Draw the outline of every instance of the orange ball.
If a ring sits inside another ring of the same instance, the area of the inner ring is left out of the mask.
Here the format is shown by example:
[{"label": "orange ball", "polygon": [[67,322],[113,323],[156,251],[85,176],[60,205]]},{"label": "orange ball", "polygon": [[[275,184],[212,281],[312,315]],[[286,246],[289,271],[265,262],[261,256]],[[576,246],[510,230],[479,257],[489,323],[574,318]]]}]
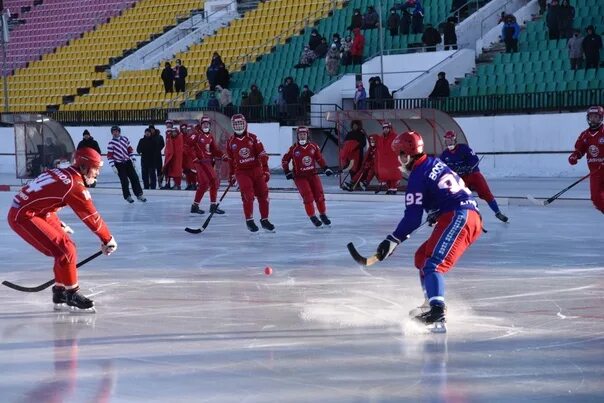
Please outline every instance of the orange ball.
[{"label": "orange ball", "polygon": [[264,271],[265,275],[271,275],[273,271],[271,267],[270,266],[266,266],[268,267],[265,267]]}]

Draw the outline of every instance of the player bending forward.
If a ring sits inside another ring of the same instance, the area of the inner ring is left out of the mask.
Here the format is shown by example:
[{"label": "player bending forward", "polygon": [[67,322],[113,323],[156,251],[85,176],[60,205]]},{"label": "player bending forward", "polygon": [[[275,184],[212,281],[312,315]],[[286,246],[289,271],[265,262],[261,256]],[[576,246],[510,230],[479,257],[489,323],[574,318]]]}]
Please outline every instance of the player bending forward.
[{"label": "player bending forward", "polygon": [[214,167],[214,158],[224,158],[224,153],[218,148],[215,140],[211,132],[212,126],[210,118],[203,116],[200,120],[201,133],[191,137],[189,141],[194,157],[195,168],[197,172],[197,187],[193,203],[190,212],[193,213],[204,214],[204,211],[199,208],[199,204],[205,192],[209,189],[210,199],[210,212],[221,215],[225,212],[217,206],[217,194],[219,182]]},{"label": "player bending forward", "polygon": [[604,108],[600,106],[591,106],[587,112],[587,120],[590,127],[581,133],[575,144],[575,151],[569,156],[568,160],[571,165],[576,165],[578,161],[583,155],[587,155],[587,162],[590,173],[590,186],[591,200],[596,208],[604,214],[604,127],[603,123],[604,117]]},{"label": "player bending forward", "polygon": [[117,244],[94,205],[86,187],[95,183],[102,164],[101,156],[94,149],[82,148],[76,152],[74,165],[64,169],[57,168],[46,171],[26,186],[15,196],[8,214],[8,222],[11,228],[28,243],[45,255],[54,257],[54,272],[55,284],[52,289],[55,311],[67,308],[73,311],[94,312],[94,302],[79,292],[77,277],[75,245],[68,234],[73,232],[70,227],[61,222],[56,214],[59,209],[67,205],[71,207],[75,213],[101,240],[101,251],[108,256],[117,249]]},{"label": "player bending forward", "polygon": [[[291,146],[287,153],[283,156],[282,163],[282,167],[288,180],[293,179],[302,197],[305,209],[308,216],[311,221],[316,227],[320,227],[324,224],[328,226],[332,223],[326,214],[325,198],[321,181],[317,174],[316,163],[323,168],[326,175],[331,176],[334,172],[328,168],[317,144],[308,140],[309,134],[308,128],[303,126],[297,128],[297,143]],[[315,202],[320,215],[320,219],[316,217],[314,206]],[[289,164],[293,160],[293,173],[290,171]]]},{"label": "player bending forward", "polygon": [[254,197],[257,198],[261,217],[260,223],[263,229],[270,232],[274,232],[275,228],[268,218],[269,214],[269,192],[267,183],[271,177],[268,166],[268,157],[261,142],[254,134],[247,131],[247,123],[245,117],[241,114],[234,114],[231,119],[231,123],[234,133],[227,142],[227,154],[229,158],[230,172],[230,183],[238,182],[242,199],[247,228],[252,232],[257,232],[258,228],[253,218],[253,207]]},{"label": "player bending forward", "polygon": [[430,307],[429,311],[417,315],[415,319],[427,325],[432,325],[432,331],[445,332],[445,319],[444,274],[450,270],[468,247],[481,236],[482,223],[475,200],[458,175],[438,158],[428,156],[423,152],[424,146],[422,137],[415,131],[401,133],[393,143],[393,150],[401,156],[404,169],[410,171],[405,198],[406,209],[403,217],[394,232],[381,242],[377,249],[377,256],[380,261],[391,255],[396,247],[421,225],[423,210],[438,212],[438,220],[430,237],[420,246],[415,255],[415,265],[419,270],[421,285]]},{"label": "player bending forward", "polygon": [[479,164],[479,159],[471,148],[467,145],[457,143],[457,137],[455,131],[447,131],[444,136],[444,140],[447,147],[439,157],[444,162],[462,178],[466,186],[472,191],[476,191],[479,198],[485,200],[490,208],[495,214],[496,217],[503,222],[508,222],[508,217],[501,212],[499,206],[478,166]]}]

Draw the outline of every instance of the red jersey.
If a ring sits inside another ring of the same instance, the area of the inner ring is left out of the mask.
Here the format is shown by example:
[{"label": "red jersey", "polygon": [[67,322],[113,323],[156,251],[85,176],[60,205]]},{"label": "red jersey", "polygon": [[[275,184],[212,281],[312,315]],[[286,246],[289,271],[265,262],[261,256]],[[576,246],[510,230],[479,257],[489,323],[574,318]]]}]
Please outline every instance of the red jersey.
[{"label": "red jersey", "polygon": [[246,131],[246,135],[240,136],[232,135],[227,142],[227,154],[229,158],[230,172],[233,174],[238,171],[243,170],[247,170],[261,167],[264,171],[268,171],[268,157],[261,142],[257,139],[256,135]]},{"label": "red jersey", "polygon": [[111,241],[111,235],[108,228],[93,204],[90,193],[86,188],[81,174],[73,167],[63,169],[57,168],[46,171],[37,177],[34,181],[23,187],[13,200],[12,207],[18,210],[15,217],[17,221],[37,216],[42,218],[51,217],[60,209],[65,206],[71,207],[77,216],[105,243]]},{"label": "red jersey", "polygon": [[222,158],[224,153],[219,149],[215,140],[211,133],[207,133],[200,132],[195,134],[197,135],[191,137],[191,145],[197,162],[205,162],[209,163],[213,162],[213,158]]},{"label": "red jersey", "polygon": [[326,163],[320,151],[320,149],[314,142],[308,142],[304,146],[297,143],[291,146],[287,153],[282,157],[282,167],[285,173],[290,172],[289,165],[290,161],[293,161],[293,170],[296,177],[316,175],[316,164],[323,168],[326,168]]},{"label": "red jersey", "polygon": [[599,129],[595,132],[590,129],[583,131],[580,135],[575,144],[575,152],[580,159],[583,155],[587,155],[587,159],[588,167],[591,171],[599,169],[604,163],[604,125],[601,125]]}]

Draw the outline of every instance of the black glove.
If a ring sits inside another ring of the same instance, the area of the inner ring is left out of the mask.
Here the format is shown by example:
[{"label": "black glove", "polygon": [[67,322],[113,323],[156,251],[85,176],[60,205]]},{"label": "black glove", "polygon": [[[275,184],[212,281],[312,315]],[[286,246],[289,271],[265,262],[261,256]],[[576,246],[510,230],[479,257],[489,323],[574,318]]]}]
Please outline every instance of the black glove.
[{"label": "black glove", "polygon": [[427,215],[427,221],[429,226],[432,226],[437,223],[439,214],[439,211],[437,210],[433,210],[435,211],[430,211]]},{"label": "black glove", "polygon": [[292,172],[287,172],[285,175],[286,179],[288,180],[292,180],[294,176]]},{"label": "black glove", "polygon": [[391,255],[400,242],[398,239],[391,235],[388,235],[385,240],[382,241],[378,246],[376,255],[379,261],[384,261],[383,260]]},{"label": "black glove", "polygon": [[326,168],[324,171],[325,175],[329,177],[329,176],[333,175],[333,171],[329,168]]}]

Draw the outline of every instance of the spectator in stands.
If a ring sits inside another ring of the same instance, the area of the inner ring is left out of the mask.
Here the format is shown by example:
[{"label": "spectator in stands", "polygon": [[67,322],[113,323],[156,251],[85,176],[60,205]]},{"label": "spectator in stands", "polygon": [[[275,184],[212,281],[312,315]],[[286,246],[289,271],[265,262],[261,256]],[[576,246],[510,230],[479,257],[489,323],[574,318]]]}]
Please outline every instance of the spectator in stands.
[{"label": "spectator in stands", "polygon": [[543,15],[545,13],[547,6],[547,0],[538,0],[539,10],[539,15]]},{"label": "spectator in stands", "polygon": [[[162,169],[163,167],[162,151],[165,146],[165,141],[161,134],[159,130],[154,127],[154,125],[148,125],[151,132],[151,138],[153,139],[154,147],[153,151],[154,155],[153,159],[154,161],[154,166],[156,170],[156,178],[158,179],[157,184],[160,189],[163,181]],[[169,122],[174,123],[170,120],[166,121],[166,126],[169,126]]]},{"label": "spectator in stands", "polygon": [[217,100],[215,91],[210,91],[209,95],[209,99],[207,105],[208,110],[212,110],[216,111],[219,110],[220,106],[218,99]]},{"label": "spectator in stands", "polygon": [[224,110],[228,109],[228,108],[232,107],[232,95],[231,91],[226,88],[222,88],[220,85],[216,85],[216,90],[219,94],[219,99],[218,99],[220,107]]},{"label": "spectator in stands", "polygon": [[246,91],[242,91],[241,94],[240,109],[238,113],[240,113],[247,117],[248,121],[253,121],[252,116],[252,109],[250,104],[248,92]]},{"label": "spectator in stands", "polygon": [[506,47],[506,53],[513,53],[518,52],[518,40],[520,33],[520,26],[517,24],[515,16],[510,14],[505,17],[505,22],[502,28],[502,37]]},{"label": "spectator in stands", "polygon": [[352,61],[351,51],[352,45],[352,39],[350,36],[346,36],[344,42],[342,43],[341,54],[341,64],[345,66],[351,65]]},{"label": "spectator in stands", "polygon": [[560,39],[560,32],[561,10],[557,0],[552,0],[548,7],[546,18],[546,24],[548,28],[550,40],[556,39]]},{"label": "spectator in stands", "polygon": [[599,65],[600,57],[600,51],[602,48],[602,39],[600,35],[596,34],[594,26],[591,25],[586,28],[587,34],[582,42],[582,46],[585,57],[585,69],[593,68],[598,69]]},{"label": "spectator in stands", "polygon": [[154,152],[155,145],[152,136],[152,132],[150,128],[146,128],[144,132],[144,136],[139,140],[136,151],[141,157],[141,173],[144,189],[156,189],[157,183],[156,169],[155,165]]},{"label": "spectator in stands", "polygon": [[219,70],[222,63],[220,57],[215,51],[212,57],[211,63],[206,72],[207,79],[210,86],[210,90],[213,91],[215,90],[215,86],[218,84],[217,79]]},{"label": "spectator in stands", "polygon": [[354,104],[354,108],[358,110],[365,110],[367,107],[366,102],[367,96],[366,91],[361,80],[356,84],[356,88],[353,102]]},{"label": "spectator in stands", "polygon": [[457,40],[455,24],[456,24],[456,17],[449,17],[446,22],[443,26],[444,46],[444,50],[449,50],[449,48],[453,50],[457,50]]},{"label": "spectator in stands", "polygon": [[576,29],[572,37],[568,40],[567,47],[569,51],[569,56],[571,68],[573,70],[580,69],[582,65],[583,59],[583,50],[582,45],[584,38],[580,33],[580,30]]},{"label": "spectator in stands", "polygon": [[174,77],[175,89],[176,93],[183,92],[185,91],[186,83],[186,78],[188,74],[186,67],[182,63],[180,59],[176,59],[176,64],[174,68]]},{"label": "spectator in stands", "polygon": [[400,20],[400,16],[397,12],[395,8],[394,7],[390,9],[390,14],[387,21],[387,26],[389,30],[392,37],[397,36],[398,36],[399,32]]},{"label": "spectator in stands", "polygon": [[315,51],[317,47],[321,42],[322,37],[318,32],[316,29],[312,29],[311,34],[309,41],[308,46],[310,50]]},{"label": "spectator in stands", "polygon": [[338,33],[336,33],[332,35],[332,44],[335,44],[338,51],[340,51],[342,46],[341,37]]},{"label": "spectator in stands", "polygon": [[447,73],[440,71],[437,76],[438,78],[432,91],[428,97],[431,98],[441,98],[450,96],[450,89],[448,80],[445,77]]},{"label": "spectator in stands", "polygon": [[311,99],[314,94],[315,93],[310,90],[308,85],[304,85],[303,88],[302,92],[300,94],[299,101],[299,105],[300,103],[302,109],[307,112],[310,112]]},{"label": "spectator in stands", "polygon": [[217,73],[216,80],[216,85],[220,85],[223,88],[229,88],[230,84],[230,74],[223,62],[219,66]]},{"label": "spectator in stands", "polygon": [[91,136],[90,132],[86,129],[83,133],[83,138],[78,144],[77,148],[78,150],[82,148],[91,148],[95,150],[101,155],[101,151],[97,141]]},{"label": "spectator in stands", "polygon": [[284,97],[283,92],[284,85],[279,85],[278,87],[278,91],[273,102],[277,107],[278,112],[279,120],[282,121],[284,120],[287,113],[287,104]]},{"label": "spectator in stands", "polygon": [[340,63],[340,53],[337,48],[336,44],[334,42],[329,50],[325,60],[325,65],[328,76],[334,76],[338,74]]},{"label": "spectator in stands", "polygon": [[[376,76],[374,79],[374,87],[372,92],[370,88],[370,104],[371,109],[385,109],[389,107],[391,103],[392,96],[387,86],[383,84],[380,77]],[[373,97],[371,97],[372,93]]]},{"label": "spectator in stands", "polygon": [[354,29],[359,28],[359,29],[363,27],[363,17],[361,14],[360,9],[354,9],[352,17],[350,26],[347,28],[351,31],[354,31]]},{"label": "spectator in stands", "polygon": [[298,107],[300,92],[299,86],[294,82],[293,77],[289,76],[285,80],[283,88],[283,97],[287,106],[287,115],[290,117],[294,117],[297,115],[296,111]]},{"label": "spectator in stands", "polygon": [[562,0],[560,7],[560,37],[569,39],[572,35],[573,29],[573,23],[575,15],[575,8],[570,5],[568,0]]},{"label": "spectator in stands", "polygon": [[407,35],[410,33],[410,29],[412,20],[412,16],[410,12],[405,8],[404,9],[403,7],[400,21],[400,25],[399,34],[402,35]]},{"label": "spectator in stands", "polygon": [[165,92],[166,94],[171,93],[173,93],[174,89],[174,72],[169,62],[166,62],[161,74],[161,80],[163,81]]},{"label": "spectator in stands", "polygon": [[256,84],[252,84],[250,89],[249,98],[250,105],[255,107],[262,106],[264,103],[264,99],[262,94],[258,88]]},{"label": "spectator in stands", "polygon": [[424,30],[423,20],[424,18],[424,10],[421,4],[420,0],[408,0],[405,4],[407,8],[412,8],[412,34],[421,34]]},{"label": "spectator in stands", "polygon": [[442,41],[440,33],[430,24],[427,24],[426,28],[422,36],[422,41],[425,47],[426,52],[432,52],[436,51],[436,46]]},{"label": "spectator in stands", "polygon": [[369,6],[366,12],[363,17],[363,29],[374,29],[379,27],[379,22],[380,18],[374,7],[375,6]]},{"label": "spectator in stands", "polygon": [[294,66],[296,68],[305,68],[311,66],[314,61],[316,56],[314,52],[310,49],[310,47],[305,45],[302,52],[300,56],[299,63]]},{"label": "spectator in stands", "polygon": [[325,57],[328,51],[328,45],[326,39],[327,38],[322,37],[321,40],[320,44],[316,47],[314,51],[315,55],[315,59],[320,59]]},{"label": "spectator in stands", "polygon": [[355,28],[353,31],[354,36],[351,49],[352,63],[354,65],[358,65],[362,64],[365,44],[365,38],[361,32],[360,28]]}]

